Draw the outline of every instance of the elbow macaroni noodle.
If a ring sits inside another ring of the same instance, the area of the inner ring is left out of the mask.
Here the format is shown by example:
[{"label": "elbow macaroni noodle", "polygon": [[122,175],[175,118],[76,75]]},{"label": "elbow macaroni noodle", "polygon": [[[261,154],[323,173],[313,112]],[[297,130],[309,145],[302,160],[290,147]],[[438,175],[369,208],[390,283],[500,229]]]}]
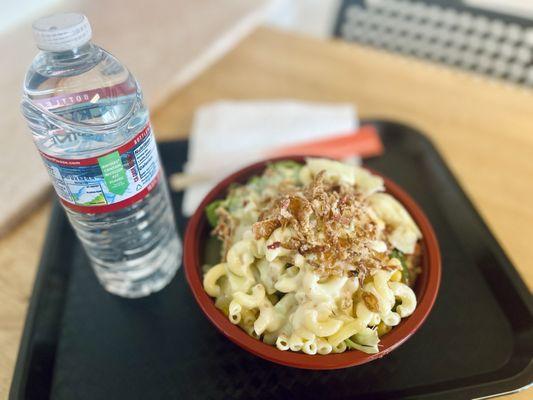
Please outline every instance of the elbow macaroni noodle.
[{"label": "elbow macaroni noodle", "polygon": [[[398,259],[390,258],[388,268],[371,270],[362,283],[358,277],[347,274],[325,277],[319,274],[316,270],[299,251],[281,246],[297,235],[290,227],[279,227],[273,230],[266,239],[256,239],[251,228],[261,210],[257,210],[257,201],[249,201],[246,206],[235,211],[240,225],[235,230],[235,241],[229,246],[222,262],[209,268],[204,276],[203,285],[208,295],[217,299],[215,303],[228,317],[232,323],[238,325],[250,335],[283,351],[289,350],[313,355],[345,352],[348,347],[369,353],[379,352],[378,325],[388,330],[413,313],[417,303],[413,290],[406,284],[400,281],[396,272],[402,268]],[[363,169],[334,161],[321,159],[309,159],[306,166],[299,170],[297,178],[303,185],[310,181],[321,171],[325,171],[329,179],[337,180],[350,185],[360,185],[371,206],[380,225],[390,227],[391,233],[387,241],[374,242],[372,249],[378,253],[386,253],[395,248],[406,254],[411,254],[421,236],[419,229],[402,205],[391,196],[383,192],[383,180]]]}]

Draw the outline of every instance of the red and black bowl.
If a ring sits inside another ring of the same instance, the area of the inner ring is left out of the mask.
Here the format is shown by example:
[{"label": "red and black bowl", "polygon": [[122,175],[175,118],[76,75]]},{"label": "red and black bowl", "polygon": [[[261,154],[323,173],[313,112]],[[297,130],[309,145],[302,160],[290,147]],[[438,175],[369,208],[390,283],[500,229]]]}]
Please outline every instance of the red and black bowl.
[{"label": "red and black bowl", "polygon": [[231,323],[225,315],[215,307],[214,300],[204,291],[202,267],[210,251],[214,251],[208,244],[210,236],[210,228],[204,212],[205,207],[213,201],[225,197],[229,186],[233,183],[246,183],[250,177],[261,174],[267,165],[272,162],[289,159],[304,163],[305,156],[294,156],[264,160],[246,167],[230,175],[215,186],[207,195],[189,221],[184,242],[184,265],[186,277],[196,301],[209,320],[228,338],[246,351],[273,362],[292,367],[317,370],[327,370],[344,368],[363,364],[383,357],[398,347],[411,337],[422,325],[433,307],[439,289],[441,273],[441,260],[439,248],[434,230],[422,210],[402,188],[387,178],[373,171],[384,179],[386,192],[390,194],[403,204],[421,230],[423,237],[421,241],[422,251],[422,267],[414,288],[417,299],[417,307],[411,316],[402,319],[401,323],[381,338],[379,346],[380,351],[376,354],[368,354],[354,350],[348,350],[344,353],[323,355],[310,355],[288,351],[280,351],[274,346],[266,344],[250,336],[238,326]]}]

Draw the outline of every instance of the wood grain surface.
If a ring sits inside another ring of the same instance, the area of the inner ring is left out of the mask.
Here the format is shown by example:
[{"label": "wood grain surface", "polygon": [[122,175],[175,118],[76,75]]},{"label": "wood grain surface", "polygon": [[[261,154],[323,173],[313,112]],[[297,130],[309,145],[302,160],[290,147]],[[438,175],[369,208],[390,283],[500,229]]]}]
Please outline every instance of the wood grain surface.
[{"label": "wood grain surface", "polygon": [[[533,237],[533,161],[533,92],[521,88],[414,60],[350,44],[305,38],[265,28],[261,28],[197,79],[170,98],[164,105],[153,111],[152,117],[158,139],[165,140],[185,137],[190,128],[195,108],[202,104],[221,99],[271,99],[286,98],[307,100],[352,102],[357,105],[361,117],[394,119],[417,127],[429,135],[446,160],[531,289],[533,285],[533,261],[530,242]],[[37,211],[0,243],[0,398],[7,394],[39,254],[49,210],[48,206]],[[533,390],[505,397],[514,400],[531,398]]]}]

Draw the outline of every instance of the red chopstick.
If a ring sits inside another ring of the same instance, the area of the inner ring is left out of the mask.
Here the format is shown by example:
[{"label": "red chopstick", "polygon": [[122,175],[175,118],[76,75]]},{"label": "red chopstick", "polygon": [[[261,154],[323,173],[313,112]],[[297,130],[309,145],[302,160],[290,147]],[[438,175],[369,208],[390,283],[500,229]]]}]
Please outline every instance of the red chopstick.
[{"label": "red chopstick", "polygon": [[384,148],[376,128],[372,125],[368,124],[362,126],[357,130],[353,132],[334,136],[319,140],[309,142],[305,142],[268,151],[268,156],[284,156],[302,154],[313,156],[324,156],[339,159],[356,155],[365,158],[378,156],[383,154]]}]

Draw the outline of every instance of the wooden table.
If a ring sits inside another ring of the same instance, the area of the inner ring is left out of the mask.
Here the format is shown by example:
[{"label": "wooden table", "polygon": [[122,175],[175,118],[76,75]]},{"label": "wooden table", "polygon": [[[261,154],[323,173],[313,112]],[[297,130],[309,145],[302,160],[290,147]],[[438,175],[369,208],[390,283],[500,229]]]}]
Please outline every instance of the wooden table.
[{"label": "wooden table", "polygon": [[[163,140],[185,137],[189,131],[194,111],[199,105],[220,99],[267,99],[291,98],[314,101],[351,102],[357,105],[361,117],[396,119],[419,128],[431,137],[530,287],[533,287],[533,260],[530,243],[533,233],[533,92],[520,88],[437,66],[346,43],[314,40],[265,28],[261,28],[213,67],[170,99],[164,106],[151,113],[158,139]],[[50,207],[48,203],[30,216],[16,229],[0,242],[0,397],[7,394],[17,353],[21,331],[43,240]],[[532,391],[507,397],[514,399],[526,399],[532,395]]]}]

